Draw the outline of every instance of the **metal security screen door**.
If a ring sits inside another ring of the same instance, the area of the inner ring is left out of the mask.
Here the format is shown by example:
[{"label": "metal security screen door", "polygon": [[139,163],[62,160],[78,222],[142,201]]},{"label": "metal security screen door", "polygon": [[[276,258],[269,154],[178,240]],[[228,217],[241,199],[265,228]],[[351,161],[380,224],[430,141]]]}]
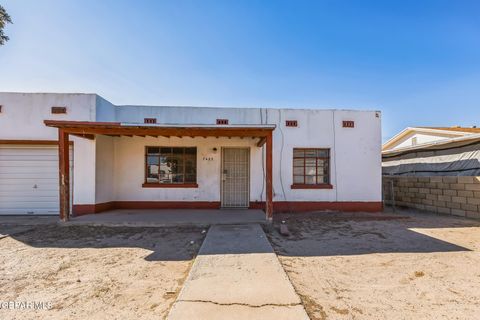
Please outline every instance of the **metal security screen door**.
[{"label": "metal security screen door", "polygon": [[221,194],[221,203],[223,208],[249,208],[249,164],[250,152],[249,148],[222,148],[222,171]]}]

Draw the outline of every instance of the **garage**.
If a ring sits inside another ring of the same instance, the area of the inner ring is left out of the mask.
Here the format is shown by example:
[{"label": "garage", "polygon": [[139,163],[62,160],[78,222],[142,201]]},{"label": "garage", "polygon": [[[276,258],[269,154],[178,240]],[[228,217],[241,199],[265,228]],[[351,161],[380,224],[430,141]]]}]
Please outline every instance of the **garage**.
[{"label": "garage", "polygon": [[[48,214],[57,215],[59,211],[59,189],[58,148],[56,144],[48,145],[24,145],[0,144],[0,215],[13,214]],[[74,180],[71,172],[71,179],[70,184]],[[70,168],[74,167],[71,159]]]}]

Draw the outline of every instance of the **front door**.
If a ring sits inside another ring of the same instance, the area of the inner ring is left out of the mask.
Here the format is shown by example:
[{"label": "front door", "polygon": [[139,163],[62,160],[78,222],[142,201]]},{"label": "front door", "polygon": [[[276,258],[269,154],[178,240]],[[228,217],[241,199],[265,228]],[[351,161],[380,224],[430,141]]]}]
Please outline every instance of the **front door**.
[{"label": "front door", "polygon": [[221,204],[223,208],[249,208],[249,164],[250,148],[222,148],[222,165],[221,198]]}]

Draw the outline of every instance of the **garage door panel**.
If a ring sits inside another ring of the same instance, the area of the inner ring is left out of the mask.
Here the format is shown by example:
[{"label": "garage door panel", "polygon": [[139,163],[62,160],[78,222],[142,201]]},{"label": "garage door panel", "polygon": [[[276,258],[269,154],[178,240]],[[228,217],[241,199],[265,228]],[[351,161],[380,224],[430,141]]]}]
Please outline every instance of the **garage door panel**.
[{"label": "garage door panel", "polygon": [[59,190],[52,189],[50,190],[39,190],[23,191],[19,194],[18,190],[5,191],[1,190],[0,191],[0,200],[6,200],[10,198],[20,199],[31,198],[49,197],[53,199],[57,199],[58,197],[53,195]]},{"label": "garage door panel", "polygon": [[31,209],[33,212],[37,209],[51,209],[55,212],[57,210],[55,206],[59,204],[55,201],[49,200],[45,200],[47,201],[23,201],[19,203],[14,201],[2,202],[2,204],[0,208],[6,208],[27,209]]},{"label": "garage door panel", "polygon": [[[12,146],[0,145],[0,214],[58,214],[59,208],[59,188],[58,151],[57,147],[47,146],[42,147],[36,146]],[[74,161],[70,161],[71,169]],[[70,180],[73,181],[73,175]],[[72,152],[70,152],[72,160]]]},{"label": "garage door panel", "polygon": [[[0,179],[5,179],[6,180],[10,179],[10,183],[12,183],[11,180],[27,180],[32,181],[32,183],[38,182],[40,180],[47,180],[52,181],[56,178],[51,176],[57,175],[58,176],[58,173],[54,171],[51,172],[47,172],[25,173],[0,173]],[[58,182],[58,177],[57,179]]]}]

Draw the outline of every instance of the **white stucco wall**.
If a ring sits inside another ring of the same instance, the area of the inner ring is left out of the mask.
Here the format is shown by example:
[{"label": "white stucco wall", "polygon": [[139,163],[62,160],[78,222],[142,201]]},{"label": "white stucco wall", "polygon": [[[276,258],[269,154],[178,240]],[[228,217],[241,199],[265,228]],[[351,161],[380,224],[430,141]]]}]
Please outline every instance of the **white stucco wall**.
[{"label": "white stucco wall", "polygon": [[[96,94],[66,94],[44,93],[8,93],[0,92],[0,104],[2,108],[0,115],[0,140],[58,140],[58,134],[57,129],[44,126],[44,120],[64,120],[95,121]],[[94,203],[95,199],[95,141],[71,137],[74,144],[73,169],[73,203]],[[51,114],[51,109],[54,106],[67,107],[67,114]]]},{"label": "white stucco wall", "polygon": [[[125,111],[122,106],[117,108],[117,120],[124,122],[141,121],[146,117],[157,117],[158,121],[164,123],[214,123],[216,118],[228,118],[231,124],[260,124],[263,117],[263,123],[277,124],[273,140],[274,200],[279,201],[381,201],[381,122],[380,113],[376,112],[331,110],[261,109],[176,108],[134,107],[129,106]],[[235,138],[185,138],[120,137],[114,139],[115,159],[114,174],[115,200],[136,201],[220,201],[220,151],[222,146],[251,146],[251,170],[250,201],[261,201],[265,199],[263,188],[262,149],[256,146],[256,140]],[[141,188],[144,178],[144,146],[197,146],[197,175],[198,188]],[[294,147],[331,148],[331,182],[334,189],[291,189],[292,182],[293,152]],[[342,128],[342,120],[355,120],[355,128]],[[293,128],[285,126],[285,120],[297,120],[299,125]],[[213,156],[214,161],[202,161],[203,156]],[[215,147],[219,150],[215,153],[211,150]]]},{"label": "white stucco wall", "polygon": [[103,203],[115,200],[115,170],[114,172],[115,159],[114,138],[112,137],[99,135],[96,137],[95,152],[95,202],[90,203]]},{"label": "white stucco wall", "polygon": [[[183,138],[123,137],[114,138],[115,150],[114,170],[115,182],[115,200],[134,201],[220,201],[220,193],[221,147],[233,146],[238,147],[250,147],[251,153],[250,169],[251,177],[251,201],[259,201],[262,186],[261,149],[255,146],[258,140],[234,138],[193,138],[187,137]],[[198,188],[142,188],[145,174],[145,146],[174,146],[197,147],[197,178]],[[204,157],[212,157],[214,160],[203,160]],[[217,152],[212,150],[217,147]]]},{"label": "white stucco wall", "polygon": [[[268,122],[277,124],[277,128],[274,132],[274,186],[275,200],[282,201],[380,201],[381,197],[381,124],[380,113],[359,111],[323,110],[302,110],[289,109],[285,110],[269,110]],[[293,149],[298,147],[311,148],[331,148],[330,169],[331,183],[334,189],[291,189],[293,178]],[[342,128],[342,120],[355,120],[355,128]],[[285,120],[298,120],[298,127],[294,128],[285,126]]]},{"label": "white stucco wall", "polygon": [[[57,140],[57,130],[43,125],[44,119],[96,121],[143,122],[144,118],[156,117],[159,123],[214,124],[217,118],[229,119],[230,124],[277,124],[273,139],[274,201],[381,201],[381,116],[379,112],[367,111],[243,108],[204,108],[184,107],[116,106],[96,95],[84,94],[42,94],[0,93],[0,103],[3,107],[0,117],[0,139],[31,140]],[[265,199],[262,165],[262,149],[256,146],[258,139],[222,138],[192,138],[114,137],[98,136],[94,141],[72,137],[74,144],[74,204],[92,204],[118,200],[131,201],[220,201],[220,186],[221,146],[247,146],[251,147],[250,176],[250,201],[261,201]],[[197,176],[198,188],[142,188],[145,167],[144,150],[146,145],[157,146],[197,146]],[[291,189],[293,151],[294,147],[331,148],[331,183],[334,189]],[[52,115],[49,110],[53,106],[67,106],[67,115]],[[355,128],[342,128],[342,120],[355,120]],[[285,120],[298,120],[298,128],[285,127]],[[213,161],[202,160],[204,156],[214,157]],[[218,152],[213,152],[215,146]]]}]

